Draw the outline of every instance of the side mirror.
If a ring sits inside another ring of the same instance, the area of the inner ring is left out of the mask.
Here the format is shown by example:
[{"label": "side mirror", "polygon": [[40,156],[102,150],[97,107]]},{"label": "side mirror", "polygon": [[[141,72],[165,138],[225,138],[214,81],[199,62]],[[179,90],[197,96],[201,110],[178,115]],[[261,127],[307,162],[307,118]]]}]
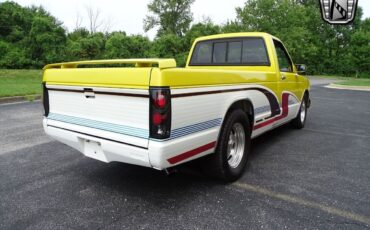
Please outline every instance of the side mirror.
[{"label": "side mirror", "polygon": [[304,64],[296,64],[297,73],[301,75],[306,75],[307,66]]}]

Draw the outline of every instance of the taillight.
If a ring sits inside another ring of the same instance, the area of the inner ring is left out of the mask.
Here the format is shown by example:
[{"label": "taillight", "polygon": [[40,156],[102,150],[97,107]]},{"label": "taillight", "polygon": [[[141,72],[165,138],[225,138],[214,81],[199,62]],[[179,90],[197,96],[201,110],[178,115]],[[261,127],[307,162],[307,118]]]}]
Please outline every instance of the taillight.
[{"label": "taillight", "polygon": [[49,113],[49,96],[48,91],[46,87],[46,83],[44,83],[46,82],[42,83],[43,87],[43,100],[44,112],[44,116],[47,117]]},{"label": "taillight", "polygon": [[165,139],[170,137],[171,123],[171,100],[170,96],[171,96],[169,87],[151,87],[150,90],[150,137],[157,139]]},{"label": "taillight", "polygon": [[155,100],[154,98],[154,103],[157,108],[164,109],[167,103],[167,101],[166,97],[163,93],[162,91],[158,90],[157,92],[156,90]]}]

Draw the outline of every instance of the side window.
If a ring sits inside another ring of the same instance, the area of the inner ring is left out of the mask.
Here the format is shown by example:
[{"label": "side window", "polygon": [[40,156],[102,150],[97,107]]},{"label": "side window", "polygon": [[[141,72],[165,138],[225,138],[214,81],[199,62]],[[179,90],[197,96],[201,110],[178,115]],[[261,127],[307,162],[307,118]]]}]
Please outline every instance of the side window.
[{"label": "side window", "polygon": [[281,72],[292,72],[293,70],[292,63],[289,57],[287,52],[282,44],[283,43],[277,42],[279,41],[274,40],[274,45],[275,47],[278,60],[279,67]]}]

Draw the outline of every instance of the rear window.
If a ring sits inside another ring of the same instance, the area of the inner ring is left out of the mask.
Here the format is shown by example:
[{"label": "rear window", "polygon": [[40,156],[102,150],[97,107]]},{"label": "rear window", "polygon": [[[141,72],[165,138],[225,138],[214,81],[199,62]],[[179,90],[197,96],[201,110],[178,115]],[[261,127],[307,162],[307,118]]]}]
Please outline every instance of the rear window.
[{"label": "rear window", "polygon": [[190,65],[196,66],[209,65],[234,65],[236,66],[241,65],[266,66],[270,65],[266,48],[264,40],[262,38],[250,37],[242,38],[223,39],[203,41],[197,43],[193,52],[192,57],[190,61]]},{"label": "rear window", "polygon": [[242,47],[242,42],[240,41],[236,41],[232,42],[229,42],[228,45],[228,50],[227,57],[228,63],[241,63]]},{"label": "rear window", "polygon": [[213,44],[214,48],[213,53],[213,63],[225,63],[226,61],[226,53],[227,43],[225,42],[218,42]]},{"label": "rear window", "polygon": [[194,59],[194,62],[201,63],[211,63],[212,61],[212,49],[213,43],[209,42],[202,42],[195,47],[194,54],[192,58],[193,61]]}]

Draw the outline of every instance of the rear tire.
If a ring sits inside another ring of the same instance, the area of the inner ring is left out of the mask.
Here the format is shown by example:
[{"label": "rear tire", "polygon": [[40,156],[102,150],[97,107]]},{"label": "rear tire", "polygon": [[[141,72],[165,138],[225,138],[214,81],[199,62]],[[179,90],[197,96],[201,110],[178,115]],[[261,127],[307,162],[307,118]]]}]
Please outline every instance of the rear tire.
[{"label": "rear tire", "polygon": [[246,165],[250,147],[251,133],[251,129],[247,114],[241,109],[230,111],[222,127],[216,148],[215,153],[210,155],[209,161],[210,165],[208,169],[212,175],[226,182],[232,182],[238,179],[243,173]]},{"label": "rear tire", "polygon": [[301,129],[305,126],[305,124],[307,116],[307,96],[305,95],[301,103],[301,105],[297,115],[291,122],[291,124],[294,128]]}]

